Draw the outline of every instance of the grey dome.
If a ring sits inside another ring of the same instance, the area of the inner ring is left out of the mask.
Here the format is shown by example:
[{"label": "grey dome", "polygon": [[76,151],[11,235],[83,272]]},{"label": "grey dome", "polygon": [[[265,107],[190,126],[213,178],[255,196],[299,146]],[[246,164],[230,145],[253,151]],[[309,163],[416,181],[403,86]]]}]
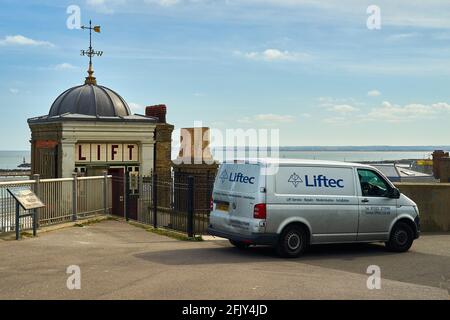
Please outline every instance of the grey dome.
[{"label": "grey dome", "polygon": [[106,87],[93,84],[85,84],[71,88],[65,91],[55,100],[50,109],[48,116],[51,117],[66,114],[68,113],[94,116],[115,117],[122,117],[131,115],[130,108],[122,97],[112,90]]}]

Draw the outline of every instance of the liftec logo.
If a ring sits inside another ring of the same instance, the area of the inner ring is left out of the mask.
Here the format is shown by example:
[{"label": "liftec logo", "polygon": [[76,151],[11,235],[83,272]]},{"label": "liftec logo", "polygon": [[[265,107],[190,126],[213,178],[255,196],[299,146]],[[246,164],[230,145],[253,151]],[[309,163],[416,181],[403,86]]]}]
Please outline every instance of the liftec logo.
[{"label": "liftec logo", "polygon": [[296,189],[300,183],[304,183],[306,187],[316,187],[322,188],[320,187],[329,188],[344,188],[344,183],[343,179],[328,178],[324,175],[313,175],[312,177],[308,175],[304,175],[304,180],[298,175],[294,172],[287,181],[293,184]]},{"label": "liftec logo", "polygon": [[235,173],[231,172],[230,174],[225,170],[224,170],[219,177],[219,178],[223,184],[226,181],[242,183],[247,184],[254,184],[255,182],[255,177],[253,177],[247,176],[240,172]]}]

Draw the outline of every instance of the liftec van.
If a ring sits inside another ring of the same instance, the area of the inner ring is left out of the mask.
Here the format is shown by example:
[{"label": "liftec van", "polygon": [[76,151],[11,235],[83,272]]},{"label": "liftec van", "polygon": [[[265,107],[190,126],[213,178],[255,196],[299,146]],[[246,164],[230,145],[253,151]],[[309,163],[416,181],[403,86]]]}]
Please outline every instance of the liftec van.
[{"label": "liftec van", "polygon": [[279,254],[285,257],[296,257],[302,254],[309,245],[332,243],[371,242],[384,242],[389,250],[400,252],[407,251],[420,234],[419,213],[417,206],[413,201],[403,194],[378,170],[371,166],[353,163],[308,160],[266,159],[265,160],[225,162],[221,165],[215,181],[212,197],[212,207],[208,230],[209,234],[229,239],[232,244],[240,248],[245,248],[251,245],[270,245],[276,247]]}]

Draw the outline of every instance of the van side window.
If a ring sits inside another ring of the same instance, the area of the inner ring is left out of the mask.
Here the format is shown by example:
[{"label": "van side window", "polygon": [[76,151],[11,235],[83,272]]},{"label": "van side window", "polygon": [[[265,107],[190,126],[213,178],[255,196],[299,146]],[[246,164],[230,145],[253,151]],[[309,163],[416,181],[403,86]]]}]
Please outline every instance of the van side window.
[{"label": "van side window", "polygon": [[388,197],[390,187],[384,179],[377,173],[371,170],[363,169],[357,169],[362,192],[362,195],[366,197]]}]

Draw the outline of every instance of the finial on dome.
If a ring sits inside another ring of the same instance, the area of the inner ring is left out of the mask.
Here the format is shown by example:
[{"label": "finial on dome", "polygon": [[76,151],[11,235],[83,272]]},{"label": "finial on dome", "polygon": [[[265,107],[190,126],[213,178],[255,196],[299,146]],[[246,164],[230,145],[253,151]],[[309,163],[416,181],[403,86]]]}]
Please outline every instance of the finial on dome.
[{"label": "finial on dome", "polygon": [[85,78],[85,84],[97,85],[96,79],[93,75],[94,71],[92,67],[92,63],[89,63],[89,67],[87,73],[88,73],[88,77]]},{"label": "finial on dome", "polygon": [[93,75],[94,71],[92,65],[92,57],[95,56],[102,56],[103,52],[104,51],[94,51],[92,47],[92,30],[94,30],[94,32],[100,33],[100,26],[96,26],[92,27],[92,24],[90,19],[89,23],[89,27],[83,26],[80,28],[84,29],[88,29],[89,31],[90,44],[88,50],[81,50],[81,55],[84,56],[88,56],[89,58],[89,67],[87,72],[89,76],[85,78],[85,84],[97,85],[96,79]]}]

